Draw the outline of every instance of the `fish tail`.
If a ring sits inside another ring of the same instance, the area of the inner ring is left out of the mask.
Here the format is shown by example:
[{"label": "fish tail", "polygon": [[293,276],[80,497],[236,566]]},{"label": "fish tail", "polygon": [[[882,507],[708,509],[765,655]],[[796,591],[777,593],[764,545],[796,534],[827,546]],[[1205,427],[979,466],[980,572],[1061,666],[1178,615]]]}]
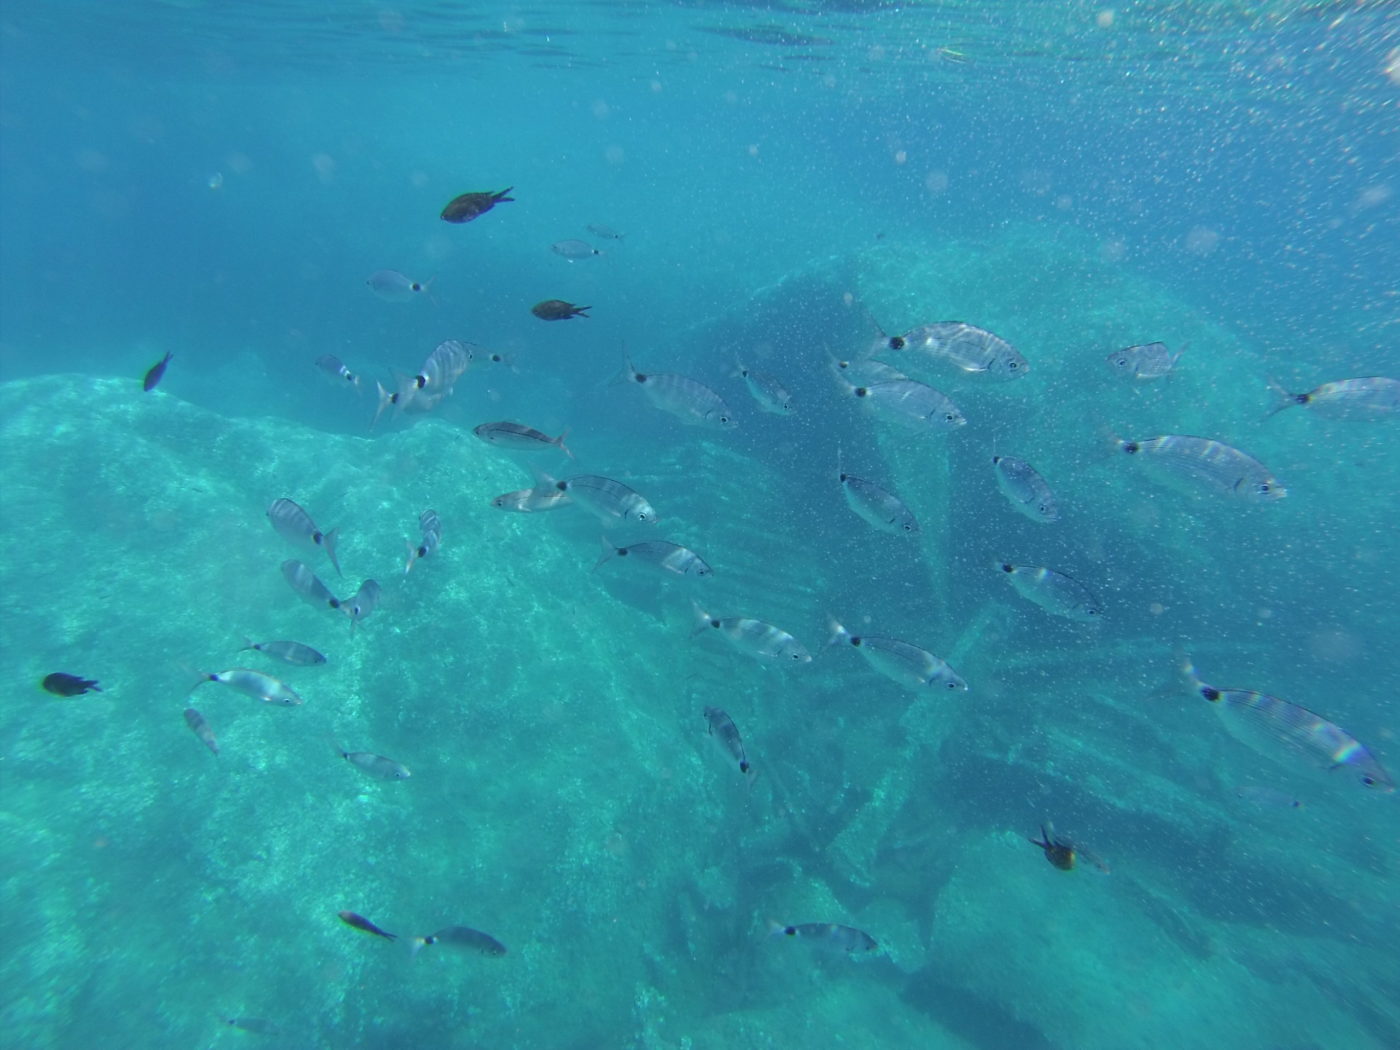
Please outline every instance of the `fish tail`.
[{"label": "fish tail", "polygon": [[849,640],[851,636],[841,623],[833,616],[828,613],[827,622],[829,635],[826,645],[831,646]]},{"label": "fish tail", "polygon": [[1264,419],[1269,419],[1285,409],[1299,403],[1296,395],[1289,392],[1271,377],[1266,377],[1266,381],[1271,391],[1276,395],[1277,403],[1265,414]]},{"label": "fish tail", "polygon": [[403,575],[407,576],[417,559],[418,553],[418,549],[410,540],[404,540],[408,551],[408,557],[403,570]]},{"label": "fish tail", "polygon": [[338,527],[323,534],[321,543],[338,575],[343,576],[338,560],[336,549],[339,532]]},{"label": "fish tail", "polygon": [[574,453],[565,445],[565,440],[571,429],[566,427],[561,433],[551,444],[554,444],[571,459],[575,459]]},{"label": "fish tail", "polygon": [[1179,674],[1193,692],[1197,692],[1206,685],[1198,675],[1197,670],[1189,654],[1184,650],[1177,650],[1175,656]]},{"label": "fish tail", "polygon": [[607,538],[605,535],[599,537],[602,547],[602,553],[595,563],[592,571],[596,572],[601,566],[615,556],[616,556],[617,550]]},{"label": "fish tail", "polygon": [[395,402],[396,395],[392,394],[386,390],[382,383],[376,382],[378,394],[378,403],[370,428],[372,430],[388,407]]},{"label": "fish tail", "polygon": [[692,600],[691,605],[694,614],[695,630],[692,632],[692,636],[699,634],[706,628],[711,626],[712,617],[696,602]]},{"label": "fish tail", "polygon": [[419,952],[429,943],[426,937],[414,937],[409,939],[409,955],[410,959],[416,958]]},{"label": "fish tail", "polygon": [[422,290],[430,302],[436,307],[440,306],[439,300],[432,294],[432,285],[436,280],[438,275],[435,274],[422,284]]},{"label": "fish tail", "polygon": [[777,936],[783,935],[789,927],[786,925],[774,919],[770,916],[765,921],[766,936],[770,939]]}]

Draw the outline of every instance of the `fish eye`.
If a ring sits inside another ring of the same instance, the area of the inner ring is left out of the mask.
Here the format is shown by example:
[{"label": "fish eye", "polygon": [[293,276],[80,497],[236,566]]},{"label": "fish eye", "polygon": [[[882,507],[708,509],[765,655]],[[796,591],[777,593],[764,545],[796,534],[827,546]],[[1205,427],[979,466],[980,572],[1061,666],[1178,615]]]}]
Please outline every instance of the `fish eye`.
[{"label": "fish eye", "polygon": [[1373,776],[1362,774],[1361,780],[1364,786],[1371,787],[1376,785],[1377,781]]},{"label": "fish eye", "polygon": [[1015,361],[1011,361],[1008,365],[1009,370],[1013,372],[1019,370],[1020,364]]}]

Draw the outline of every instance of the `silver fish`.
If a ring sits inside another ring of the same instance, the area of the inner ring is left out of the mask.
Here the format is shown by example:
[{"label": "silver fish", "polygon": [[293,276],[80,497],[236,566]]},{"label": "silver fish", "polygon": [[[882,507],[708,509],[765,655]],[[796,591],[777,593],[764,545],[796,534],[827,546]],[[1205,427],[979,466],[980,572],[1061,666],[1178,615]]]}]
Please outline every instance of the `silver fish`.
[{"label": "silver fish", "polygon": [[841,360],[829,355],[833,372],[844,384],[856,386],[868,386],[875,383],[909,379],[909,377],[895,367],[871,357],[865,357]]},{"label": "silver fish", "polygon": [[736,362],[737,372],[744,380],[750,394],[762,411],[772,414],[783,415],[791,415],[793,411],[790,395],[779,380],[769,374],[748,369],[741,363]]},{"label": "silver fish", "polygon": [[204,674],[204,681],[220,683],[255,699],[284,706],[295,706],[303,703],[302,698],[288,685],[273,677],[252,669],[234,668],[226,671]]},{"label": "silver fish", "polygon": [[703,384],[686,376],[669,373],[640,373],[634,369],[629,357],[626,361],[626,372],[628,380],[640,385],[648,400],[653,406],[674,416],[686,424],[724,430],[735,428],[737,423],[730,408],[718,394]]},{"label": "silver fish", "polygon": [[1395,783],[1367,748],[1342,728],[1300,705],[1256,691],[1215,687],[1201,680],[1190,660],[1185,659],[1180,669],[1191,690],[1216,706],[1230,732],[1244,743],[1269,757],[1286,759],[1289,754],[1302,756],[1330,770],[1347,767],[1364,787],[1386,793],[1395,791]]},{"label": "silver fish", "polygon": [[411,409],[429,411],[452,393],[456,382],[473,364],[474,354],[468,343],[454,339],[440,342],[425,360],[418,373],[408,376],[396,373],[397,389],[392,394],[379,385],[379,402],[374,419],[375,423],[391,404],[400,412]]},{"label": "silver fish", "polygon": [[325,551],[338,575],[342,575],[336,553],[338,528],[326,533],[321,532],[308,513],[292,500],[280,497],[272,503],[266,514],[275,531],[288,541],[301,546],[319,546]]},{"label": "silver fish", "polygon": [[1072,577],[1048,568],[1016,565],[998,561],[995,566],[1001,572],[1020,595],[1053,615],[1081,622],[1096,622],[1102,616],[1102,605],[1088,588]]},{"label": "silver fish", "polygon": [[289,584],[297,594],[310,604],[323,607],[340,608],[342,603],[330,593],[324,584],[309,567],[299,560],[291,559],[281,563],[281,571]]},{"label": "silver fish", "polygon": [[1193,489],[1230,497],[1248,503],[1265,503],[1284,498],[1287,492],[1263,464],[1238,449],[1210,439],[1184,435],[1166,435],[1138,440],[1116,439],[1117,447],[1155,470],[1164,481],[1184,484]]},{"label": "silver fish", "polygon": [[656,513],[644,497],[623,483],[605,477],[593,475],[575,475],[556,481],[543,475],[540,489],[552,488],[571,497],[574,503],[596,516],[606,525],[624,522],[651,524],[657,520]]},{"label": "silver fish", "polygon": [[594,248],[586,242],[579,239],[567,239],[551,244],[551,251],[572,262],[579,259],[589,258],[603,253]]},{"label": "silver fish", "polygon": [[1310,409],[1316,414],[1330,419],[1371,421],[1400,415],[1400,380],[1382,376],[1373,376],[1328,382],[1307,393],[1292,394],[1273,384],[1275,390],[1280,396],[1281,402],[1269,415],[1275,414],[1294,405],[1301,405]]},{"label": "silver fish", "polygon": [[453,926],[422,937],[412,938],[412,952],[415,956],[424,946],[441,945],[469,950],[487,956],[498,957],[507,954],[507,948],[493,937],[481,931],[463,926]]},{"label": "silver fish", "polygon": [[712,574],[712,569],[697,553],[683,546],[666,541],[647,541],[624,547],[616,547],[604,537],[601,542],[603,550],[594,567],[594,571],[614,557],[630,559],[633,563],[647,566],[662,573],[697,578],[709,578]]},{"label": "silver fish", "polygon": [[618,232],[607,226],[600,224],[590,224],[585,228],[594,235],[604,239],[615,240],[622,240],[626,234]]},{"label": "silver fish", "polygon": [[775,626],[759,620],[741,617],[715,618],[703,610],[698,604],[692,603],[697,619],[696,633],[707,628],[716,629],[738,650],[757,659],[790,664],[805,664],[811,662],[811,656],[807,649],[791,635]]},{"label": "silver fish", "polygon": [[408,559],[403,571],[406,576],[416,561],[429,556],[439,548],[441,543],[441,521],[436,512],[430,509],[420,513],[420,525],[421,541],[416,547],[411,541],[407,542],[408,552]]},{"label": "silver fish", "polygon": [[876,484],[841,471],[838,476],[846,502],[851,510],[878,530],[896,535],[910,536],[919,534],[919,526],[913,514],[899,498]]},{"label": "silver fish", "polygon": [[1057,502],[1054,493],[1041,475],[1026,461],[1018,458],[993,455],[992,459],[999,488],[1017,511],[1036,523],[1054,523],[1059,517]]},{"label": "silver fish", "polygon": [[349,763],[366,774],[377,779],[392,780],[404,780],[412,776],[410,770],[398,762],[386,757],[368,752],[345,752],[336,741],[332,741],[337,753]]},{"label": "silver fish", "polygon": [[352,628],[371,614],[377,606],[381,592],[380,586],[374,579],[365,579],[354,596],[341,602],[341,607],[351,619]]},{"label": "silver fish", "polygon": [[212,730],[205,719],[199,711],[193,708],[186,708],[183,713],[185,723],[216,757],[219,753],[219,746]]},{"label": "silver fish", "polygon": [[298,642],[287,640],[279,640],[255,643],[245,638],[246,643],[240,651],[255,650],[297,666],[312,666],[326,663],[326,657],[315,649]]},{"label": "silver fish", "polygon": [[564,443],[567,431],[552,439],[542,432],[530,427],[509,421],[480,424],[472,430],[474,435],[485,442],[514,451],[543,451],[553,448],[563,452],[572,459],[573,455]]},{"label": "silver fish", "polygon": [[750,773],[752,767],[747,758],[745,748],[737,726],[726,712],[716,707],[708,706],[703,709],[709,733],[726,756],[737,763],[740,772],[746,775]]},{"label": "silver fish", "polygon": [[967,683],[944,661],[930,652],[906,642],[890,638],[851,635],[835,618],[829,620],[829,645],[845,643],[857,648],[874,670],[900,685],[911,689],[950,692],[968,690]]},{"label": "silver fish", "polygon": [[931,387],[913,380],[905,379],[874,382],[866,386],[853,386],[843,380],[843,385],[849,395],[864,401],[878,417],[908,430],[933,436],[943,436],[966,424],[966,419],[956,404],[946,395]]},{"label": "silver fish", "polygon": [[1303,804],[1294,794],[1274,788],[1260,785],[1241,784],[1236,786],[1235,795],[1242,800],[1260,808],[1273,809],[1277,808],[1290,809],[1302,808]]},{"label": "silver fish", "polygon": [[852,927],[836,924],[812,923],[789,925],[770,922],[771,936],[783,936],[801,940],[823,950],[847,954],[853,954],[873,951],[878,948],[877,942],[865,932]]},{"label": "silver fish", "polygon": [[939,322],[916,327],[905,334],[888,339],[888,348],[894,351],[913,351],[937,363],[946,363],[964,373],[1002,381],[1020,378],[1030,371],[1028,362],[1018,351],[1002,338],[984,329],[961,322]]},{"label": "silver fish", "polygon": [[379,270],[372,274],[365,282],[378,297],[385,301],[398,303],[407,302],[426,294],[431,298],[429,290],[432,281],[421,283],[414,280],[397,271],[391,270]]},{"label": "silver fish", "polygon": [[1162,341],[1130,346],[1110,353],[1106,358],[1106,364],[1114,374],[1123,378],[1144,381],[1165,377],[1171,373],[1181,353],[1173,355]]},{"label": "silver fish", "polygon": [[566,492],[553,487],[518,490],[495,497],[491,502],[492,507],[503,510],[528,513],[551,510],[571,505],[574,501]]},{"label": "silver fish", "polygon": [[314,364],[326,374],[333,379],[347,383],[358,391],[360,387],[360,376],[350,371],[346,365],[333,355],[326,354],[319,356]]}]

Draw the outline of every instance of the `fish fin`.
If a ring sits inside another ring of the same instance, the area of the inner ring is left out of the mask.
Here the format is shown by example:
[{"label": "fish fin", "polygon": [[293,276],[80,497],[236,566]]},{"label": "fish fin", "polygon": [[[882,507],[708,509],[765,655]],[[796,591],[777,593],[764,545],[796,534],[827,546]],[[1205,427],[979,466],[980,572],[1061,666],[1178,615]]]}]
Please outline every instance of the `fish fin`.
[{"label": "fish fin", "polygon": [[1276,395],[1277,404],[1266,413],[1263,419],[1269,419],[1285,409],[1299,403],[1298,396],[1291,393],[1284,388],[1271,377],[1265,377],[1271,391]]},{"label": "fish fin", "polygon": [[514,202],[515,199],[508,196],[513,190],[512,186],[492,195],[494,202]]},{"label": "fish fin", "polygon": [[432,294],[432,285],[436,280],[438,275],[435,274],[422,284],[422,290],[430,302],[436,307],[440,307],[440,301]]},{"label": "fish fin", "polygon": [[826,644],[828,647],[850,639],[851,635],[835,617],[827,613],[828,639]]},{"label": "fish fin", "polygon": [[244,643],[237,651],[241,651],[256,650],[256,644],[247,636],[241,636]]},{"label": "fish fin", "polygon": [[695,628],[692,633],[692,637],[699,634],[707,628],[712,626],[712,617],[698,603],[692,600],[691,605],[693,611]]},{"label": "fish fin", "polygon": [[572,452],[565,444],[565,439],[568,435],[571,429],[566,427],[556,439],[552,443],[554,444],[572,460],[576,458]]},{"label": "fish fin", "polygon": [[406,942],[409,947],[409,958],[412,959],[416,958],[419,952],[429,943],[426,937],[412,937]]},{"label": "fish fin", "polygon": [[605,534],[600,537],[600,542],[603,548],[603,552],[596,562],[592,570],[594,572],[612,558],[616,556],[618,550],[607,538]]},{"label": "fish fin", "polygon": [[339,576],[343,576],[338,560],[336,549],[339,532],[338,527],[322,535],[321,545],[326,552],[328,557]]},{"label": "fish fin", "polygon": [[395,396],[385,389],[381,382],[376,382],[378,394],[378,404],[373,418],[370,425],[372,431],[385,411],[390,405],[395,403]]},{"label": "fish fin", "polygon": [[418,548],[409,540],[405,540],[406,545],[408,552],[408,557],[403,570],[403,575],[407,576],[417,559],[417,552]]}]

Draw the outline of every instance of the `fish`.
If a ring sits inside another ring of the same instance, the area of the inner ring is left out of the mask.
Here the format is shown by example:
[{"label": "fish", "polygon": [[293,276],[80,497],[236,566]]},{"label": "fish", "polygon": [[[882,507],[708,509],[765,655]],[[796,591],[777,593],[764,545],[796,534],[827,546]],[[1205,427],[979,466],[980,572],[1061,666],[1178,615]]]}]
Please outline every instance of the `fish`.
[{"label": "fish", "polygon": [[907,375],[887,363],[869,357],[841,360],[829,355],[833,373],[839,377],[845,376],[855,386],[868,386],[874,383],[910,379]]},{"label": "fish", "polygon": [[948,396],[929,386],[910,379],[883,380],[871,383],[867,386],[854,386],[842,379],[842,384],[848,394],[865,402],[877,417],[908,430],[931,436],[943,436],[966,424],[967,420],[958,407]]},{"label": "fish", "polygon": [[1400,415],[1400,380],[1382,376],[1371,376],[1327,382],[1306,393],[1293,394],[1271,382],[1271,386],[1280,397],[1280,402],[1268,415],[1273,415],[1295,405],[1305,406],[1316,414],[1330,419],[1372,421]]},{"label": "fish", "polygon": [[411,376],[396,373],[397,389],[391,393],[378,384],[378,404],[372,425],[376,424],[384,411],[392,405],[400,412],[412,409],[420,411],[429,411],[453,392],[456,382],[467,372],[474,360],[474,354],[470,345],[460,340],[451,339],[440,342],[428,356],[417,373]]},{"label": "fish", "polygon": [[246,644],[238,651],[255,650],[297,666],[312,666],[326,663],[326,657],[315,649],[298,642],[286,640],[280,640],[255,643],[245,638]]},{"label": "fish", "polygon": [[606,525],[627,522],[651,525],[657,521],[656,513],[647,500],[625,484],[606,477],[594,475],[574,475],[557,481],[542,474],[540,488],[546,489],[552,488],[571,497],[574,503],[596,516]]},{"label": "fish", "polygon": [[214,734],[203,715],[197,710],[191,707],[184,710],[183,715],[185,722],[190,729],[205,745],[217,757],[220,749]]},{"label": "fish", "polygon": [[342,601],[340,607],[351,618],[352,628],[371,614],[377,606],[381,593],[381,586],[374,579],[365,579],[353,597]]},{"label": "fish", "polygon": [[270,505],[266,513],[273,528],[288,541],[301,546],[320,546],[325,552],[339,576],[343,574],[338,563],[336,548],[338,528],[324,534],[316,525],[308,513],[290,498],[279,498]]},{"label": "fish", "polygon": [[1217,687],[1204,682],[1198,675],[1189,657],[1183,657],[1180,670],[1190,690],[1216,706],[1228,731],[1243,743],[1270,758],[1286,761],[1289,755],[1299,756],[1331,771],[1347,768],[1363,787],[1383,793],[1394,792],[1396,784],[1371,752],[1358,740],[1339,726],[1302,706],[1267,694],[1250,690]]},{"label": "fish", "polygon": [[85,694],[90,691],[102,692],[97,680],[86,679],[79,676],[61,672],[56,672],[45,676],[41,683],[41,687],[46,691],[54,695],[64,697],[72,697]]},{"label": "fish", "polygon": [[398,936],[382,929],[369,920],[351,911],[340,911],[337,916],[345,923],[359,930],[390,940],[396,940]]},{"label": "fish", "polygon": [[697,553],[683,546],[666,541],[647,541],[624,547],[616,547],[604,537],[601,539],[603,550],[594,567],[594,571],[613,558],[630,558],[633,563],[645,565],[666,574],[699,578],[708,578],[712,576],[712,569]]},{"label": "fish", "polygon": [[1027,461],[1018,458],[993,455],[992,460],[999,488],[1015,510],[1031,520],[1043,524],[1054,523],[1059,516],[1056,497],[1047,482]]},{"label": "fish", "polygon": [[753,769],[747,758],[745,748],[737,726],[726,712],[716,707],[706,706],[703,713],[707,723],[708,732],[728,758],[736,762],[740,772],[747,776]]},{"label": "fish", "polygon": [[231,1027],[258,1035],[273,1035],[280,1034],[282,1030],[280,1026],[269,1020],[253,1017],[223,1018],[225,1024]]},{"label": "fish", "polygon": [[161,381],[169,364],[173,357],[173,352],[166,352],[164,357],[147,371],[143,379],[143,391],[148,392],[154,389]]},{"label": "fish", "polygon": [[1195,491],[1232,498],[1245,503],[1268,503],[1284,498],[1288,492],[1263,464],[1240,450],[1210,439],[1185,435],[1165,435],[1138,440],[1113,439],[1119,450],[1138,459],[1155,471],[1163,482],[1183,485]]},{"label": "fish", "polygon": [[412,939],[412,952],[415,956],[424,946],[441,945],[465,949],[480,954],[493,957],[499,957],[508,954],[507,948],[493,937],[481,931],[465,926],[452,926],[424,936]]},{"label": "fish", "polygon": [[906,688],[917,690],[935,690],[944,692],[967,691],[969,686],[944,660],[917,646],[892,638],[853,635],[834,618],[828,617],[829,645],[845,643],[857,648],[872,668],[892,681]]},{"label": "fish", "polygon": [[387,757],[368,752],[346,752],[333,738],[329,739],[339,756],[355,767],[371,777],[384,780],[404,780],[411,777],[411,771],[400,763]]},{"label": "fish", "polygon": [[918,522],[906,505],[896,496],[876,484],[839,470],[838,477],[846,501],[851,510],[878,530],[895,535],[916,536],[919,531]]},{"label": "fish", "polygon": [[745,380],[745,385],[751,396],[763,411],[771,414],[787,416],[793,414],[792,400],[791,396],[778,379],[769,374],[748,369],[740,362],[736,362],[737,374]]},{"label": "fish", "polygon": [[576,317],[588,318],[587,312],[592,306],[577,306],[566,301],[555,299],[549,299],[538,302],[531,309],[531,313],[541,320],[550,321],[566,320]]},{"label": "fish", "polygon": [[365,282],[375,295],[384,301],[398,303],[407,302],[424,295],[431,299],[430,287],[432,279],[427,282],[418,282],[397,271],[388,269],[375,271]]},{"label": "fish", "polygon": [[303,700],[292,687],[273,677],[252,669],[234,668],[226,671],[211,673],[202,673],[202,681],[221,683],[252,698],[283,706],[295,706],[303,704]]},{"label": "fish", "polygon": [[1041,840],[1027,839],[1033,844],[1041,848],[1048,863],[1061,870],[1069,871],[1074,869],[1079,858],[1087,860],[1102,873],[1107,874],[1110,870],[1107,865],[1093,854],[1072,842],[1056,837],[1052,824],[1041,825]]},{"label": "fish", "polygon": [[338,379],[347,383],[357,391],[360,389],[361,376],[350,371],[346,365],[333,355],[325,354],[317,358],[315,364],[325,374],[333,379]]},{"label": "fish", "polygon": [[290,559],[281,563],[281,571],[288,583],[299,596],[312,605],[337,609],[341,607],[341,601],[333,596],[311,569],[299,560]]},{"label": "fish", "polygon": [[853,954],[873,951],[878,948],[878,943],[864,931],[849,926],[825,923],[811,923],[786,925],[769,920],[770,936],[783,936],[801,940],[821,949],[838,953]]},{"label": "fish", "polygon": [[602,252],[581,239],[567,239],[551,244],[551,251],[570,261],[601,255]]},{"label": "fish", "polygon": [[573,501],[567,492],[552,487],[544,489],[536,488],[519,490],[503,494],[492,499],[491,505],[497,509],[527,513],[552,510],[572,505]]},{"label": "fish", "polygon": [[1176,362],[1181,357],[1181,351],[1173,356],[1163,342],[1157,342],[1130,346],[1108,354],[1105,360],[1112,373],[1123,378],[1144,381],[1162,378],[1172,373]]},{"label": "fish", "polygon": [[807,664],[812,658],[808,650],[790,634],[771,624],[755,619],[740,617],[717,618],[704,611],[698,604],[692,603],[697,622],[696,634],[707,628],[718,630],[725,639],[738,650],[761,661],[790,664]]},{"label": "fish", "polygon": [[585,228],[594,235],[604,239],[621,241],[625,235],[607,226],[600,224],[590,224]]},{"label": "fish", "polygon": [[421,513],[419,522],[422,540],[416,547],[411,541],[407,542],[409,554],[404,570],[406,576],[416,561],[429,556],[439,548],[441,541],[441,522],[436,512],[430,509]]},{"label": "fish", "polygon": [[1266,786],[1241,784],[1236,786],[1234,793],[1240,799],[1261,808],[1278,808],[1291,809],[1302,808],[1303,803],[1290,793]]},{"label": "fish", "polygon": [[916,327],[902,335],[889,338],[887,346],[892,351],[913,351],[937,363],[950,365],[962,373],[1002,381],[1020,378],[1029,373],[1030,367],[1026,359],[1007,341],[987,330],[961,322],[939,322]]},{"label": "fish", "polygon": [[558,437],[551,438],[539,430],[513,422],[503,421],[483,424],[473,428],[473,434],[483,441],[513,451],[542,451],[554,448],[563,452],[572,459],[573,454],[564,443],[567,431],[562,432]]},{"label": "fish", "polygon": [[682,375],[669,373],[640,373],[633,367],[630,358],[626,358],[625,373],[630,381],[640,385],[649,402],[655,407],[676,417],[683,423],[719,430],[731,429],[737,426],[733,413],[720,395],[702,383]]},{"label": "fish", "polygon": [[1090,589],[1072,577],[1048,568],[997,562],[994,567],[1004,573],[1008,581],[1020,595],[1053,615],[1081,622],[1097,622],[1102,616],[1102,605]]},{"label": "fish", "polygon": [[455,197],[444,206],[440,215],[442,220],[450,223],[459,224],[467,223],[489,212],[496,204],[515,201],[509,195],[514,187],[508,187],[502,191],[468,192]]}]

